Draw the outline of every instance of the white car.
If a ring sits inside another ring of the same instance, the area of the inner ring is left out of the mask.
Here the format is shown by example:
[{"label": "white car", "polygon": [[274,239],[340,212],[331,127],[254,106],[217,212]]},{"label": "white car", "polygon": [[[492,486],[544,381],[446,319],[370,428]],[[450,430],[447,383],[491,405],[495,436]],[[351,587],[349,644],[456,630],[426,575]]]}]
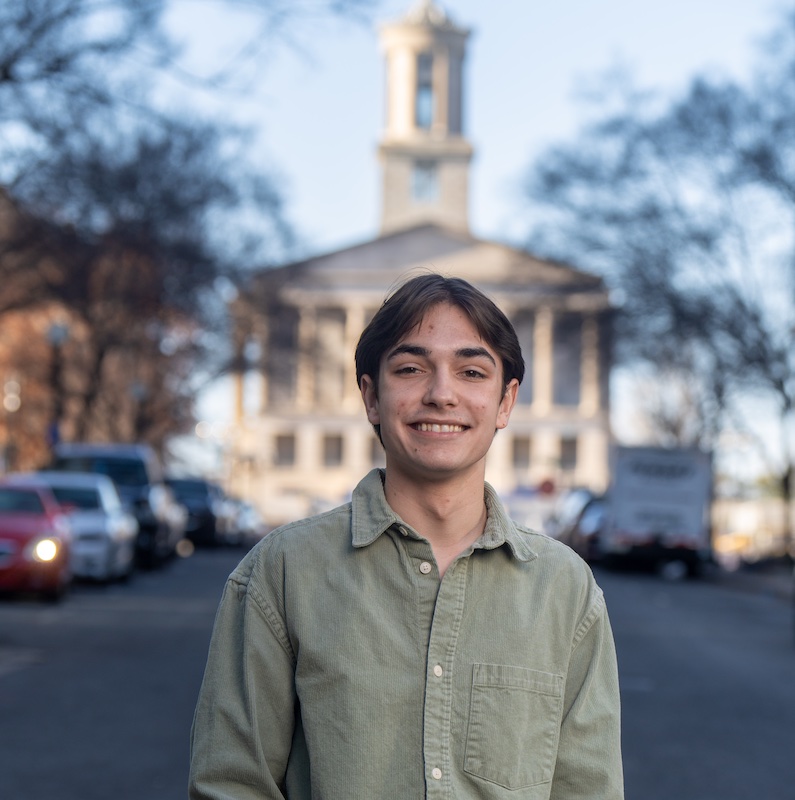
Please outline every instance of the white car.
[{"label": "white car", "polygon": [[115,484],[108,476],[90,473],[45,471],[16,477],[27,482],[36,481],[48,486],[68,518],[72,532],[71,557],[72,574],[77,577],[106,581],[128,578],[134,567],[136,538],[138,533],[138,524],[135,517],[124,508]]}]

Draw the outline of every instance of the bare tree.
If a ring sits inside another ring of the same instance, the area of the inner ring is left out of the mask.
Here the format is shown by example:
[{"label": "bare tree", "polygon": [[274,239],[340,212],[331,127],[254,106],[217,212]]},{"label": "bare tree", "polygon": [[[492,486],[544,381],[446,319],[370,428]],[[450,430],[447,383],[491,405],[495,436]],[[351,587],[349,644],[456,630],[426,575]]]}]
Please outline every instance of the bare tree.
[{"label": "bare tree", "polygon": [[573,260],[605,275],[624,300],[619,322],[619,352],[627,361],[677,371],[695,386],[706,404],[698,437],[707,446],[716,446],[718,434],[737,417],[749,397],[757,397],[773,408],[778,434],[768,439],[766,456],[778,476],[781,495],[792,504],[795,458],[795,180],[795,108],[791,77],[795,68],[795,15],[788,17],[776,44],[750,85],[697,77],[683,97],[671,100],[621,87],[617,110],[601,115],[576,142],[546,152],[530,171],[527,188],[540,220],[530,239],[534,251]]},{"label": "bare tree", "polygon": [[374,0],[217,0],[217,6],[241,9],[255,21],[233,60],[198,78],[184,70],[162,19],[178,0],[8,0],[0,5],[0,228],[0,314],[20,309],[47,310],[56,307],[68,322],[69,336],[51,350],[53,367],[46,376],[27,376],[50,390],[53,421],[73,438],[143,439],[158,446],[190,425],[196,391],[230,362],[225,309],[218,292],[220,281],[231,281],[252,264],[259,266],[282,259],[292,239],[273,180],[247,162],[247,133],[224,122],[201,119],[182,110],[178,119],[155,103],[146,88],[164,73],[183,81],[228,91],[241,64],[261,57],[262,51],[312,15],[360,15]]}]

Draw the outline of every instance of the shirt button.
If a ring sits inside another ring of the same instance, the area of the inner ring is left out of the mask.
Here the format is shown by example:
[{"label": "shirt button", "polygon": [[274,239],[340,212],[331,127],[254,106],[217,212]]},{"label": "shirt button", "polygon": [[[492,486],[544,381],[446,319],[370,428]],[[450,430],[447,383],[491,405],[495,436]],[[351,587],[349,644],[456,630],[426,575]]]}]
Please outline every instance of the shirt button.
[{"label": "shirt button", "polygon": [[441,665],[438,664],[433,667],[433,672],[436,677],[441,677],[443,674],[443,669]]},{"label": "shirt button", "polygon": [[442,771],[438,768],[434,768],[431,773],[433,779],[438,780],[440,780],[442,776]]},{"label": "shirt button", "polygon": [[432,569],[432,565],[427,561],[423,561],[419,567],[421,573],[426,575],[430,573]]},{"label": "shirt button", "polygon": [[399,531],[404,537],[408,535],[408,532],[405,527],[399,525],[398,529]]}]

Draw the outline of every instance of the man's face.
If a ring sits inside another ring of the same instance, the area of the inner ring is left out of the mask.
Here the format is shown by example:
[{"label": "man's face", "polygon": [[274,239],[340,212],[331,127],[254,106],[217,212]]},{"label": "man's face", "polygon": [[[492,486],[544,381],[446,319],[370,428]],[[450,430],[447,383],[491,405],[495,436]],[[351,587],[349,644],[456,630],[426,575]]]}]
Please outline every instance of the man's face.
[{"label": "man's face", "polygon": [[370,424],[379,424],[386,455],[387,470],[413,480],[436,481],[459,477],[484,476],[486,456],[496,430],[506,426],[516,398],[518,383],[514,378],[505,390],[502,365],[495,351],[482,340],[474,326],[459,307],[442,303],[430,309],[418,327],[411,330],[381,358],[377,392],[370,376],[364,376],[360,385]]}]

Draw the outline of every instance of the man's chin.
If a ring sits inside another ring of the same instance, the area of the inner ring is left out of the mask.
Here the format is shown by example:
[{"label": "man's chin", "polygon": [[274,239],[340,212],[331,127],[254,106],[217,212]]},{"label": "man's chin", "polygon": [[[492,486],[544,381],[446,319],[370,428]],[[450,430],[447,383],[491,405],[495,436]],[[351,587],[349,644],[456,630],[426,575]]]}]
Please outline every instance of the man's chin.
[{"label": "man's chin", "polygon": [[442,484],[461,481],[476,475],[482,480],[484,473],[484,463],[481,461],[469,464],[462,464],[459,460],[437,459],[415,460],[408,464],[387,458],[386,465],[387,475],[391,468],[393,472],[399,472],[405,479],[426,484]]}]

